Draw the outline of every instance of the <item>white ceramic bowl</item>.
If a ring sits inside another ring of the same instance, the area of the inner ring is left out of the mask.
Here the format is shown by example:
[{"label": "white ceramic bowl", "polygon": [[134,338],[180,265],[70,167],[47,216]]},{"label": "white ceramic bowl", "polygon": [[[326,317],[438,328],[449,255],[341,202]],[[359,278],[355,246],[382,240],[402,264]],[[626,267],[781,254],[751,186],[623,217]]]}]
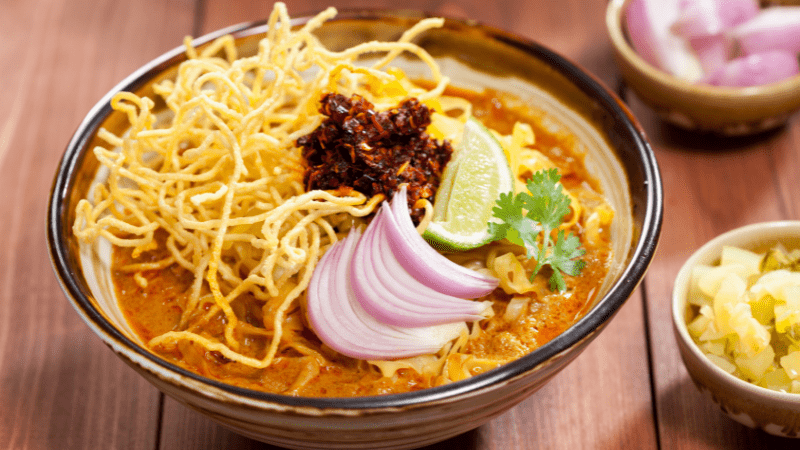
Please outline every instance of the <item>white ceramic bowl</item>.
[{"label": "white ceramic bowl", "polygon": [[800,394],[782,393],[754,385],[724,371],[709,360],[702,352],[689,334],[686,320],[688,312],[687,297],[692,268],[699,264],[710,265],[718,263],[723,246],[732,246],[759,251],[763,251],[778,243],[783,243],[788,248],[800,248],[800,221],[778,221],[753,224],[729,231],[711,240],[696,251],[686,262],[680,270],[675,281],[672,302],[673,325],[680,353],[689,374],[704,396],[731,418],[749,427],[761,429],[770,434],[787,437],[800,437]]},{"label": "white ceramic bowl", "polygon": [[[71,231],[76,202],[84,197],[99,168],[91,150],[97,141],[96,132],[102,126],[118,132],[124,125],[124,117],[111,111],[108,100],[119,90],[129,90],[144,95],[151,93],[153,82],[173,75],[178,64],[185,59],[183,48],[178,48],[154,60],[123,81],[95,106],[77,130],[64,155],[53,186],[48,215],[48,240],[55,271],[67,297],[88,326],[120,357],[162,391],[241,434],[276,445],[295,448],[411,448],[437,442],[479,426],[531,395],[581,352],[604,327],[640,282],[655,250],[662,219],[662,190],[657,164],[641,130],[624,104],[590,75],[545,48],[499,30],[449,19],[444,28],[426,33],[417,43],[432,53],[455,84],[470,88],[491,87],[510,92],[543,109],[578,137],[587,150],[587,166],[596,175],[617,212],[614,238],[617,246],[616,264],[592,310],[564,333],[523,358],[467,380],[411,393],[359,398],[301,398],[258,392],[227,385],[178,368],[150,352],[128,329],[107,282],[108,265],[103,259],[103,248],[83,252]],[[324,25],[318,34],[325,44],[340,49],[371,39],[394,40],[425,15],[417,12],[346,12]],[[242,55],[253,50],[266,29],[263,22],[232,27],[200,38],[194,44],[199,47],[226,33],[234,34]],[[295,19],[299,25],[308,19]]]}]

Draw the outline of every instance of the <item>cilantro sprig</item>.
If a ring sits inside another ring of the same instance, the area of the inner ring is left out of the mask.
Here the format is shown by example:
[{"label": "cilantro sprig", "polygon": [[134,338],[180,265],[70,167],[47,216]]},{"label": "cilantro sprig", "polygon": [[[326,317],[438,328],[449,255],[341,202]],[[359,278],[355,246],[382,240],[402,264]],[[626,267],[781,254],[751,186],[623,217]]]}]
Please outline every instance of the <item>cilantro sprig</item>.
[{"label": "cilantro sprig", "polygon": [[[564,193],[559,183],[560,177],[556,169],[536,171],[527,182],[527,192],[521,192],[514,196],[512,192],[501,193],[492,211],[495,218],[501,219],[502,223],[488,222],[488,232],[494,240],[507,239],[514,243],[525,247],[527,258],[535,258],[537,264],[531,276],[531,281],[545,265],[549,265],[554,273],[550,278],[550,289],[554,291],[564,291],[566,286],[562,273],[577,277],[585,266],[585,261],[579,259],[585,252],[577,236],[570,234],[565,235],[564,230],[559,230],[555,242],[552,238],[552,232],[562,223],[564,218],[570,211],[570,197]],[[539,236],[542,236],[540,245]]]}]

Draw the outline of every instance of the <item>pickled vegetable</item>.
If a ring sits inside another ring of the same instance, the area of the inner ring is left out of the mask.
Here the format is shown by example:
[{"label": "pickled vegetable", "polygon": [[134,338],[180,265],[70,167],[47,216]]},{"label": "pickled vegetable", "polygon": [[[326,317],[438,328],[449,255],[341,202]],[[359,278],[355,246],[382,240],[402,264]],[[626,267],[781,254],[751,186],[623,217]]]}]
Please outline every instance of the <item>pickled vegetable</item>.
[{"label": "pickled vegetable", "polygon": [[702,265],[693,268],[688,296],[689,318],[686,327],[703,353],[720,368],[744,380],[772,390],[800,394],[800,250],[788,251],[780,245],[762,254],[735,247],[724,247],[719,265],[713,266]]}]

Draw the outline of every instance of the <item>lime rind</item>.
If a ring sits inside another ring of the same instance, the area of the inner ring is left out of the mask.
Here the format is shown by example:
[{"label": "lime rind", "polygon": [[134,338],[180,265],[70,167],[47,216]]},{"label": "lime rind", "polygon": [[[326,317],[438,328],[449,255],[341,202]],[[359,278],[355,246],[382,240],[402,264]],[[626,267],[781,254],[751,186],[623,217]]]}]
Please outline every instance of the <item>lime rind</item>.
[{"label": "lime rind", "polygon": [[444,171],[434,206],[432,220],[423,235],[432,246],[443,251],[462,251],[478,247],[487,243],[491,240],[488,230],[488,222],[493,219],[492,209],[500,193],[512,192],[514,188],[514,178],[506,155],[500,143],[490,131],[474,118],[470,118],[465,124],[463,137],[456,150],[453,158]]},{"label": "lime rind", "polygon": [[466,235],[459,235],[453,239],[449,237],[454,235],[437,223],[431,223],[422,236],[435,248],[440,251],[447,252],[452,252],[463,251],[479,247],[488,243],[491,239],[490,235],[485,231],[477,232]]}]

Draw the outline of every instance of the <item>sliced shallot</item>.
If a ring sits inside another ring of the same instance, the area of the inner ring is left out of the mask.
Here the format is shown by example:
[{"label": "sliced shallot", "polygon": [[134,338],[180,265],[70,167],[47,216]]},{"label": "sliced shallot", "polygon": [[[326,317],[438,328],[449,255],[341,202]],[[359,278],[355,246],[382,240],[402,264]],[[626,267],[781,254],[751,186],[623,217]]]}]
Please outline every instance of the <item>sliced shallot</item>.
[{"label": "sliced shallot", "polygon": [[640,56],[655,67],[682,78],[692,81],[699,79],[703,74],[701,65],[686,39],[672,32],[671,27],[679,17],[681,2],[677,0],[633,0],[626,9],[625,20],[627,30],[632,45]]},{"label": "sliced shallot", "polygon": [[709,75],[702,81],[711,85],[735,87],[744,87],[761,85],[776,82],[800,74],[800,64],[796,55],[785,51],[770,51],[749,55],[731,60]]},{"label": "sliced shallot", "polygon": [[776,6],[763,9],[756,17],[730,30],[730,36],[737,41],[742,51],[746,54],[754,54],[772,50],[783,50],[796,54],[800,54],[800,6]]},{"label": "sliced shallot", "polygon": [[386,214],[386,233],[389,245],[401,264],[412,276],[423,284],[441,293],[461,298],[478,298],[487,295],[497,287],[499,282],[497,278],[466,268],[448,259],[433,248],[419,234],[413,224],[408,210],[405,186],[395,193],[391,206],[392,214]]},{"label": "sliced shallot", "polygon": [[[364,233],[357,246],[353,258],[350,279],[356,298],[365,310],[380,321],[392,325],[412,327],[434,325],[453,322],[474,321],[484,318],[479,314],[487,308],[487,304],[443,294],[422,283],[409,274],[392,251],[386,231],[387,220],[392,211],[385,202]],[[457,284],[458,279],[450,281]]]},{"label": "sliced shallot", "polygon": [[459,322],[427,327],[399,327],[386,324],[379,321],[364,310],[356,299],[349,282],[350,278],[349,273],[354,252],[361,232],[351,231],[347,238],[333,245],[322,258],[314,271],[307,293],[307,308],[309,320],[315,332],[324,343],[341,354],[359,359],[371,360],[395,359],[425,354],[436,353],[448,342],[456,338],[467,329],[464,322]]}]

